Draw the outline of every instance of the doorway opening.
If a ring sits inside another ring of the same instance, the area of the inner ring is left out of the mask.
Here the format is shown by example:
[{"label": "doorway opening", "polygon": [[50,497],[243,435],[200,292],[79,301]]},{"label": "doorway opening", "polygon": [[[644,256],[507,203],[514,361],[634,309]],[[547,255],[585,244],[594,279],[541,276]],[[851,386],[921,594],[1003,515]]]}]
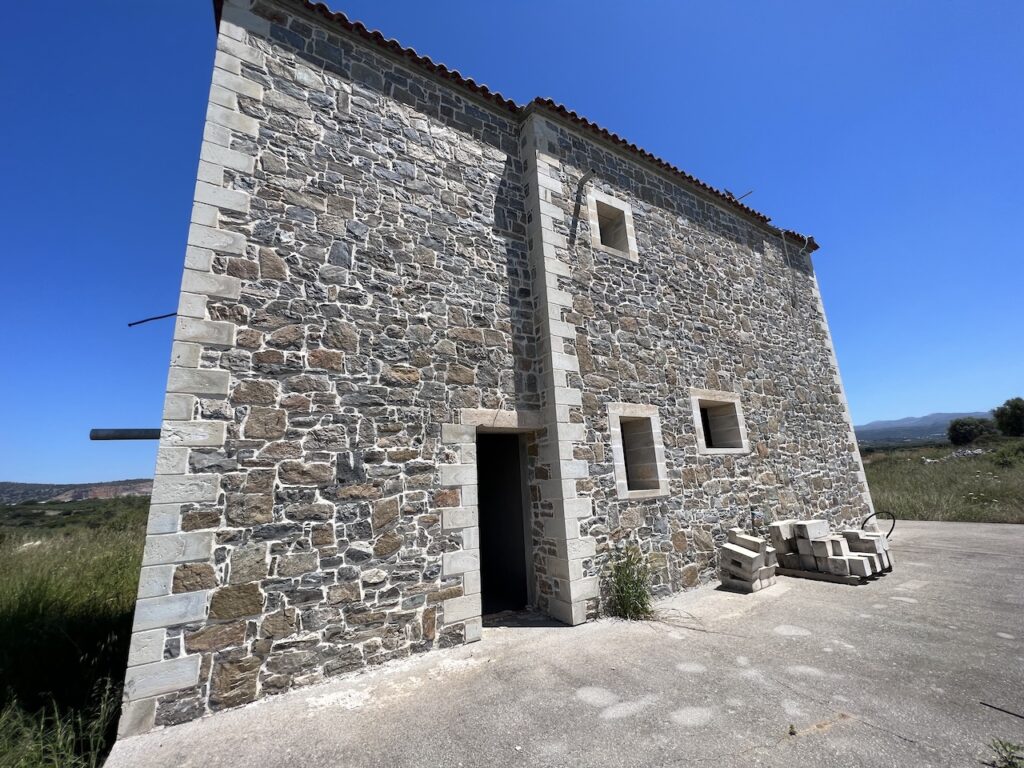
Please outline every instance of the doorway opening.
[{"label": "doorway opening", "polygon": [[521,434],[477,433],[477,459],[482,611],[485,615],[505,611],[523,610],[530,602],[527,532],[527,510],[524,491],[525,469],[525,454]]}]

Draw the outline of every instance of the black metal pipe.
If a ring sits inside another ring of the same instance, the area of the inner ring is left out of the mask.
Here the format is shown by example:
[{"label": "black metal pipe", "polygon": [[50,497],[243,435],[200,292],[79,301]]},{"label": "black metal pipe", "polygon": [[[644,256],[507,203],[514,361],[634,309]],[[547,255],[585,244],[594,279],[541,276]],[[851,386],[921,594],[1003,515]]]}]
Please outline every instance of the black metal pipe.
[{"label": "black metal pipe", "polygon": [[92,429],[89,434],[90,440],[159,440],[161,429],[148,429],[140,428],[138,429]]}]

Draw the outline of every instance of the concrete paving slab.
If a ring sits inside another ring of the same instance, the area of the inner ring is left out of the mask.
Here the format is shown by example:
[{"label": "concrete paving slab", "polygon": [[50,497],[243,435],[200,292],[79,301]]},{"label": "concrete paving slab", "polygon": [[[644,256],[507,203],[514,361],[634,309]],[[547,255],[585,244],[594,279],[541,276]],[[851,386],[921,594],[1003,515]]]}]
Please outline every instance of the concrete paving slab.
[{"label": "concrete paving slab", "polygon": [[644,623],[604,620],[571,628],[528,617],[484,628],[482,643],[420,656],[356,676],[292,692],[241,709],[118,742],[107,763],[108,768],[260,766],[632,766],[707,765],[732,766],[962,766],[976,764],[992,737],[1024,742],[1024,720],[981,705],[981,701],[1024,715],[1024,526],[900,522],[892,538],[895,572],[859,587],[780,577],[775,587],[744,595],[708,587],[659,602],[660,621]]}]

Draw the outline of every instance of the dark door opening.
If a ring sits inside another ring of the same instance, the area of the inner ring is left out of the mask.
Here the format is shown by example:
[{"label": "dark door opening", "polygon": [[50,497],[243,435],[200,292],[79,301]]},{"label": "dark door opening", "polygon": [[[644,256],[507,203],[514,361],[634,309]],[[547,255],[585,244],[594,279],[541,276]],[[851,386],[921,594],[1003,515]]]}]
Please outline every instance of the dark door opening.
[{"label": "dark door opening", "polygon": [[528,592],[525,523],[520,445],[520,437],[516,434],[484,434],[477,435],[477,467],[478,479],[482,609],[484,614],[523,609],[529,602]]}]

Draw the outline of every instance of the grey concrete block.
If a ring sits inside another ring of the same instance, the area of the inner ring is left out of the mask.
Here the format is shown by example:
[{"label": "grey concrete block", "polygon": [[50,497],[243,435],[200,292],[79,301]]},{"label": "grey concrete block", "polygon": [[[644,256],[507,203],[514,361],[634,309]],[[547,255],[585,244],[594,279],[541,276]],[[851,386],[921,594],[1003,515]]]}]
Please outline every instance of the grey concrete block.
[{"label": "grey concrete block", "polygon": [[210,164],[241,172],[251,174],[255,164],[255,158],[232,149],[205,141],[201,144],[201,159]]},{"label": "grey concrete block", "polygon": [[242,191],[228,189],[201,181],[198,181],[195,188],[195,200],[220,208],[246,213],[249,207],[250,195]]},{"label": "grey concrete block", "polygon": [[214,540],[213,531],[181,533],[147,535],[143,556],[143,566],[190,562],[195,561],[207,561],[211,559]]},{"label": "grey concrete block", "polygon": [[[227,230],[213,228],[194,224],[189,228],[188,245],[204,248],[223,253],[240,255],[245,253],[246,239],[243,235]],[[189,288],[183,282],[183,290],[190,290],[196,292],[204,292]]]},{"label": "grey concrete block", "polygon": [[454,507],[452,508],[443,508],[436,510],[441,513],[442,529],[449,530],[478,526],[478,508],[474,507]]},{"label": "grey concrete block", "polygon": [[132,633],[128,657],[128,667],[156,662],[163,658],[164,645],[166,637],[166,630],[162,628]]},{"label": "grey concrete block", "polygon": [[159,695],[191,687],[197,684],[201,659],[198,654],[129,668],[125,680],[125,695],[129,700]]},{"label": "grey concrete block", "polygon": [[137,600],[133,631],[139,631],[161,627],[169,627],[204,620],[206,616],[206,611],[208,592],[198,591],[141,599]]},{"label": "grey concrete block", "polygon": [[219,490],[220,478],[215,475],[202,475],[170,476],[162,475],[154,478],[152,494],[152,504],[171,504],[193,502],[216,501]]},{"label": "grey concrete block", "polygon": [[[186,317],[177,317],[175,325],[174,340],[180,342],[190,342],[208,347],[214,347],[229,348],[235,345],[236,324],[231,322],[204,320]],[[195,364],[183,367],[195,367],[198,363],[198,354]]]},{"label": "grey concrete block", "polygon": [[212,396],[227,396],[229,387],[229,371],[202,369],[189,369],[173,367],[169,371],[167,388],[170,393],[183,393]]},{"label": "grey concrete block", "polygon": [[180,475],[185,474],[188,467],[188,448],[168,445],[162,445],[158,448],[155,474]]},{"label": "grey concrete block", "polygon": [[165,396],[163,416],[163,420],[177,421],[188,420],[192,419],[196,402],[196,398],[192,395],[184,394],[172,393]]},{"label": "grey concrete block", "polygon": [[821,538],[829,535],[830,532],[828,522],[824,520],[815,519],[811,520],[796,521],[793,526],[798,538],[811,539]]},{"label": "grey concrete block", "polygon": [[137,592],[137,598],[151,598],[171,594],[173,583],[174,565],[155,565],[141,568],[139,584]]},{"label": "grey concrete block", "polygon": [[456,575],[471,571],[476,571],[480,570],[480,563],[479,550],[458,550],[453,552],[447,552],[442,555],[442,571],[445,576]]},{"label": "grey concrete block", "polygon": [[117,734],[118,740],[148,732],[154,727],[155,720],[156,698],[149,698],[133,701],[127,701],[122,704]]},{"label": "grey concrete block", "polygon": [[[210,272],[199,272],[193,269],[185,269],[181,276],[181,290],[186,293],[201,294],[207,296],[215,296],[222,299],[238,299],[242,294],[242,281],[227,274],[214,274]],[[210,231],[222,231],[218,229]]]},{"label": "grey concrete block", "polygon": [[439,468],[441,486],[446,487],[453,487],[461,485],[475,485],[477,481],[477,472],[475,464],[441,464]]},{"label": "grey concrete block", "polygon": [[166,445],[173,446],[218,447],[224,445],[226,432],[226,422],[189,420],[191,421],[164,421],[161,432],[161,442]]},{"label": "grey concrete block", "polygon": [[479,617],[482,611],[480,594],[476,594],[448,599],[443,602],[444,620],[445,626]]},{"label": "grey concrete block", "polygon": [[180,504],[151,504],[149,514],[147,528],[147,533],[167,533],[176,532],[180,525]]}]

